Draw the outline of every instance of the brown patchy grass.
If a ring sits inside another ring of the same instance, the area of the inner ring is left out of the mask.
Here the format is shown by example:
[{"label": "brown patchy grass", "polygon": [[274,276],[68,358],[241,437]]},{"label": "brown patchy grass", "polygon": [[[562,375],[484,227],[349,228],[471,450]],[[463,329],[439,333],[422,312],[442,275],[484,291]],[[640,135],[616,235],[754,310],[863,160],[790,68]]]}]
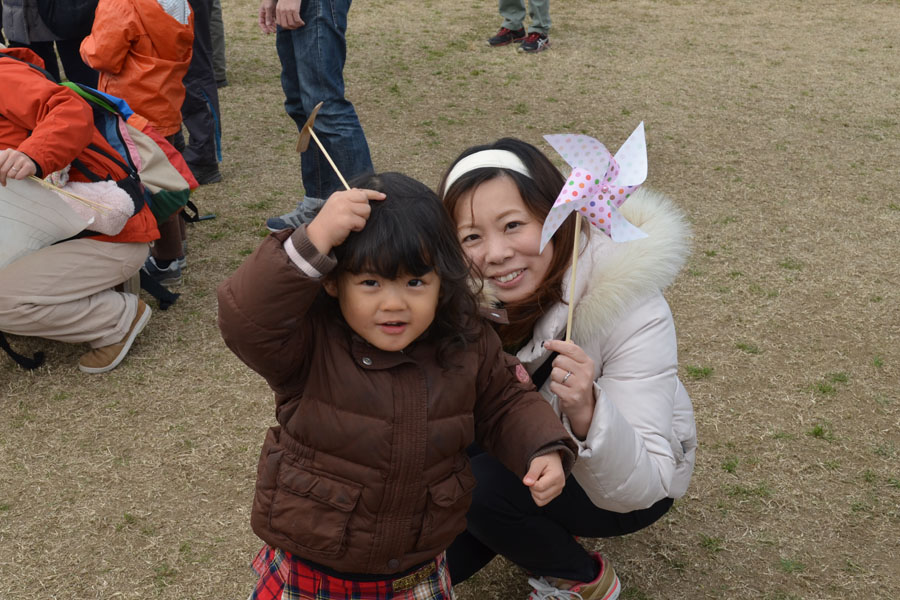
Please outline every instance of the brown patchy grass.
[{"label": "brown patchy grass", "polygon": [[[897,241],[900,230],[897,1],[567,1],[553,4],[552,49],[538,56],[519,56],[512,48],[488,49],[483,42],[499,25],[494,2],[374,1],[356,3],[351,11],[347,84],[365,126],[377,169],[401,170],[435,186],[445,165],[468,145],[511,134],[543,146],[541,134],[572,131],[591,134],[615,149],[641,119],[646,124],[650,158],[649,185],[670,194],[688,212],[695,228],[695,250],[688,266],[668,294],[680,333],[682,372],[694,399],[700,438],[697,469],[689,492],[659,524],[626,538],[589,542],[610,557],[624,583],[623,598],[900,598],[900,465],[900,315]],[[73,367],[82,348],[14,337],[17,348],[47,351],[47,366],[27,374],[0,356],[0,598],[245,598],[253,581],[246,564],[260,544],[247,526],[255,463],[264,430],[273,420],[270,393],[222,344],[215,323],[215,286],[260,242],[266,217],[291,208],[300,190],[294,126],[284,114],[273,39],[257,33],[254,4],[225,0],[230,86],[222,91],[226,182],[197,191],[196,203],[218,218],[190,228],[189,271],[177,306],[156,314],[122,366],[106,376],[83,376]],[[460,599],[525,597],[523,573],[499,559],[459,590]]]}]

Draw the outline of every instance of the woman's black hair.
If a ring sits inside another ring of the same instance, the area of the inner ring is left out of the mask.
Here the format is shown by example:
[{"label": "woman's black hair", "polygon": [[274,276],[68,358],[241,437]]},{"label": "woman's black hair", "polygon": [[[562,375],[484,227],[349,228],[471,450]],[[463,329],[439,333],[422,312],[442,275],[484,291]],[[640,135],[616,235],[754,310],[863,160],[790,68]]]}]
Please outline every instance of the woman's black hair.
[{"label": "woman's black hair", "polygon": [[[467,195],[484,183],[498,177],[509,177],[514,183],[526,207],[533,216],[543,223],[565,183],[565,177],[539,149],[524,141],[514,138],[502,138],[491,144],[471,147],[462,152],[451,164],[441,181],[440,188],[444,205],[454,219],[457,208]],[[574,211],[553,234],[553,255],[545,279],[540,287],[528,297],[518,302],[505,304],[509,323],[496,327],[506,349],[514,352],[531,337],[534,323],[554,304],[565,301],[562,296],[562,283],[570,262],[571,253],[567,253],[566,248],[570,248],[574,237],[576,215]],[[466,156],[489,149],[509,151],[518,157],[529,171],[530,176],[503,167],[487,167],[477,168],[462,175],[448,187],[446,183],[447,176],[455,165]],[[583,228],[584,235],[590,235],[589,228]]]},{"label": "woman's black hair", "polygon": [[477,338],[476,318],[477,304],[470,286],[469,264],[461,248],[452,219],[435,193],[421,182],[396,172],[360,176],[351,182],[352,187],[376,190],[387,195],[384,201],[370,201],[371,213],[362,231],[352,232],[343,243],[332,250],[338,265],[329,273],[328,278],[338,278],[343,274],[369,272],[391,279],[406,274],[416,277],[434,271],[440,280],[440,294],[434,320],[425,335],[437,344],[440,355],[445,356],[445,351],[464,346]]}]

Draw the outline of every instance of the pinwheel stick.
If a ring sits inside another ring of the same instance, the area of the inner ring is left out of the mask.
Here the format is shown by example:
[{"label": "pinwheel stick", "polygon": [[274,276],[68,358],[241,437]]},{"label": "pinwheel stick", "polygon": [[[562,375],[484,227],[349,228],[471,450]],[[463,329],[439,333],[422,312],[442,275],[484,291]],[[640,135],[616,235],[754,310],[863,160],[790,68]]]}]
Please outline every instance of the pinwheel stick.
[{"label": "pinwheel stick", "polygon": [[109,209],[103,205],[77,195],[55,185],[50,182],[32,175],[28,178],[34,181],[46,188],[71,198],[102,213],[106,213]]},{"label": "pinwheel stick", "polygon": [[579,245],[581,222],[582,220],[576,209],[575,214],[576,219],[573,248],[573,253],[571,275],[569,289],[568,314],[567,319],[565,341],[571,341],[571,332],[573,317],[573,311],[575,302],[573,297],[575,288],[577,266],[579,251]]},{"label": "pinwheel stick", "polygon": [[346,190],[350,190],[351,189],[347,182],[322,144],[311,127],[310,126],[309,132],[312,138],[316,143],[343,184]]},{"label": "pinwheel stick", "polygon": [[347,190],[351,189],[347,182],[326,150],[324,146],[314,132],[313,125],[317,114],[324,102],[319,102],[314,108],[301,131],[297,146],[297,152],[303,152],[308,148],[310,136],[314,140],[334,171],[337,175]]}]

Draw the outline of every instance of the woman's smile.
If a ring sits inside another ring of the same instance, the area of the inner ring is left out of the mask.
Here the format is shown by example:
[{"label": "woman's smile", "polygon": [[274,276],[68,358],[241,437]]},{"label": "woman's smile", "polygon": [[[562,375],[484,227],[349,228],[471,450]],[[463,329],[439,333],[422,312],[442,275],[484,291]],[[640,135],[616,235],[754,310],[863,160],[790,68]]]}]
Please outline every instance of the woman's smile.
[{"label": "woman's smile", "polygon": [[464,250],[484,277],[492,283],[498,300],[502,302],[515,302],[527,298],[542,285],[549,269],[553,254],[552,240],[545,248],[544,253],[539,252],[542,222],[530,213],[513,180],[504,175],[487,181],[462,198],[455,211],[458,234]]}]

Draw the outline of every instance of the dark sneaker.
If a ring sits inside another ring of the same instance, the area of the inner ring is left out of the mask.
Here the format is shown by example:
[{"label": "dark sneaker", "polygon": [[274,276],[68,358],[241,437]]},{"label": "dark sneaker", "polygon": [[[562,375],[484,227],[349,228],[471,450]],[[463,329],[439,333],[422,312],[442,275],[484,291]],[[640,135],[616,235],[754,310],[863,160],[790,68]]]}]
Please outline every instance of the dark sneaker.
[{"label": "dark sneaker", "polygon": [[266,224],[267,228],[272,232],[276,232],[288,229],[297,229],[301,224],[310,223],[326,200],[305,196],[303,200],[299,201],[295,209],[283,215],[267,219]]},{"label": "dark sneaker", "polygon": [[148,322],[151,315],[151,309],[139,298],[136,314],[128,331],[123,339],[117,343],[93,349],[82,356],[79,361],[79,369],[83,372],[93,374],[104,373],[110,371],[120,364],[129,351],[135,339]]},{"label": "dark sneaker", "polygon": [[488,45],[494,47],[504,46],[514,42],[518,42],[526,38],[524,27],[514,31],[503,27],[501,27],[497,33],[487,41]]},{"label": "dark sneaker", "polygon": [[182,283],[181,259],[172,260],[166,267],[160,267],[153,256],[148,256],[142,269],[152,279],[161,285],[167,287],[180,286]]},{"label": "dark sneaker", "polygon": [[222,181],[222,176],[217,164],[207,165],[195,165],[187,164],[199,185],[205,185],[217,183]]},{"label": "dark sneaker", "polygon": [[540,52],[546,49],[551,45],[547,35],[537,32],[532,32],[527,35],[518,49],[519,52],[534,53]]}]

